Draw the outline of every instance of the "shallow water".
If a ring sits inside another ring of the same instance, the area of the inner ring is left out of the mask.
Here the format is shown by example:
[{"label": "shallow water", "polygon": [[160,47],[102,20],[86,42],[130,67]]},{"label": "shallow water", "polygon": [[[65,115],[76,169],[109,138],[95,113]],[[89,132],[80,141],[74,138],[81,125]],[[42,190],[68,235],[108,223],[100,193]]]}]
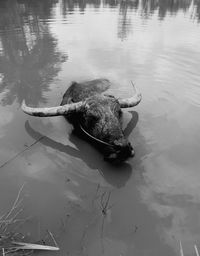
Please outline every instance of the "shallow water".
[{"label": "shallow water", "polygon": [[[16,218],[29,219],[15,230],[23,233],[28,241],[34,242],[45,238],[47,229],[53,233],[61,249],[58,255],[124,255],[149,255],[179,255],[179,241],[181,241],[185,255],[194,255],[194,244],[200,247],[200,142],[200,46],[200,2],[196,0],[159,0],[113,1],[19,0],[2,0],[0,4],[0,166],[0,216],[10,209],[22,184],[25,184],[21,196],[23,200],[20,206],[22,210]],[[101,154],[93,147],[75,136],[72,132],[72,128],[62,117],[46,118],[36,118],[25,115],[20,108],[23,98],[29,104],[35,106],[54,106],[59,105],[63,94],[72,81],[82,81],[106,76],[114,83],[109,92],[117,96],[130,96],[132,80],[143,94],[143,101],[135,109],[124,110],[124,128],[136,152],[136,156],[120,167],[112,166],[104,162]]]}]

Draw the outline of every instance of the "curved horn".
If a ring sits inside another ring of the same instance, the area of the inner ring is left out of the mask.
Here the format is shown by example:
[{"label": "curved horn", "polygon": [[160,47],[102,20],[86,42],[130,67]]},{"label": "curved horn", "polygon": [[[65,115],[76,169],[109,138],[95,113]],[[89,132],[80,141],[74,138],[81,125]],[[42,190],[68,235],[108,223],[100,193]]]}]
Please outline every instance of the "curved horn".
[{"label": "curved horn", "polygon": [[138,90],[135,86],[132,81],[131,82],[136,93],[132,97],[124,99],[118,99],[119,103],[121,108],[127,108],[136,106],[141,101],[142,97],[141,93]]},{"label": "curved horn", "polygon": [[85,105],[84,102],[80,102],[68,104],[60,106],[47,108],[36,108],[28,107],[23,99],[22,105],[21,107],[24,112],[29,115],[42,117],[55,116],[61,115],[65,115],[69,113],[80,111],[81,108]]}]

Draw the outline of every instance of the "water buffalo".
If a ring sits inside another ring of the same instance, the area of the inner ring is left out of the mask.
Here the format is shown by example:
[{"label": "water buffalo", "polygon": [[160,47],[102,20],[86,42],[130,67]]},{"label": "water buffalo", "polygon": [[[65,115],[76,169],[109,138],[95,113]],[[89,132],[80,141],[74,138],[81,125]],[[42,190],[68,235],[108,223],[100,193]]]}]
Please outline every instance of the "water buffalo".
[{"label": "water buffalo", "polygon": [[64,95],[60,106],[47,108],[36,108],[28,107],[23,100],[22,106],[22,110],[26,113],[30,115],[42,117],[64,115],[69,122],[73,124],[74,128],[80,131],[84,134],[91,140],[96,142],[96,144],[100,145],[103,150],[105,160],[112,162],[121,162],[134,155],[133,149],[130,143],[124,135],[122,128],[122,112],[121,108],[127,108],[136,106],[141,100],[141,95],[135,87],[135,93],[132,97],[124,99],[118,99],[113,96],[104,93],[111,85],[110,81],[106,79],[98,79],[80,83],[72,82],[71,86],[67,90]]}]

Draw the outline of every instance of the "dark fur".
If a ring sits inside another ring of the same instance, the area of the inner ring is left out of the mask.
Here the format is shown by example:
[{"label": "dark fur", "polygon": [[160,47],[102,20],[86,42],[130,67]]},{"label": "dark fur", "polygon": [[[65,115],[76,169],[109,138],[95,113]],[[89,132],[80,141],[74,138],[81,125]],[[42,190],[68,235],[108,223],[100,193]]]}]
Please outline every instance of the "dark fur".
[{"label": "dark fur", "polygon": [[125,137],[122,128],[122,112],[118,101],[115,97],[103,94],[110,86],[110,82],[104,78],[95,80],[83,83],[79,83],[73,82],[72,84],[65,93],[62,100],[61,105],[68,104],[74,102],[85,101],[88,107],[79,112],[74,113],[66,116],[69,122],[73,124],[75,128],[79,128],[81,124],[81,126],[90,134],[94,137],[105,142],[110,144],[110,146],[102,146],[105,157],[106,160],[115,161],[123,161],[129,157],[133,155],[132,148],[130,144]]}]

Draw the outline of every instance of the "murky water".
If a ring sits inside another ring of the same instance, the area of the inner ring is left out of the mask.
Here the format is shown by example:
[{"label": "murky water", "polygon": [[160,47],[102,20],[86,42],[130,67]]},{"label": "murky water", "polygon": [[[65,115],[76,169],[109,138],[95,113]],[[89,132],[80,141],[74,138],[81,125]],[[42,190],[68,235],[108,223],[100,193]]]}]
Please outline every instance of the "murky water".
[{"label": "murky water", "polygon": [[[1,0],[0,6],[0,216],[10,209],[22,184],[26,184],[20,196],[22,200],[17,219],[26,219],[16,230],[23,233],[28,241],[34,242],[45,238],[47,229],[53,233],[61,249],[58,255],[85,255],[132,256],[179,255],[179,241],[181,241],[185,255],[194,255],[194,244],[200,247],[200,83],[200,2],[196,0],[159,0],[113,1],[21,0]],[[63,94],[72,81],[82,81],[104,76],[114,82],[110,92],[117,96],[128,96],[131,92],[131,80],[136,83],[143,96],[142,102],[135,108],[124,111],[124,128],[135,148],[136,156],[120,167],[113,167],[104,162],[101,154],[90,145],[73,135],[72,128],[62,117],[46,118],[36,118],[25,115],[20,108],[23,98],[29,104],[35,106],[54,106],[59,105]]]}]

